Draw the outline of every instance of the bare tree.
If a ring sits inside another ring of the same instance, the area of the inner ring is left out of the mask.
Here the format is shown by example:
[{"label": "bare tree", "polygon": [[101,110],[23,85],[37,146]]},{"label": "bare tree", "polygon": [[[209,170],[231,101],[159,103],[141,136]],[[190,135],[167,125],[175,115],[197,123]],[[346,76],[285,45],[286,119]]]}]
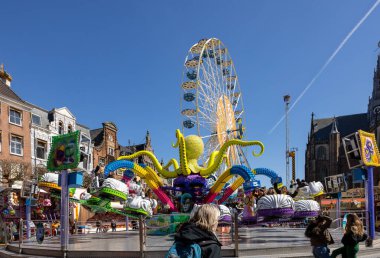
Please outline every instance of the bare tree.
[{"label": "bare tree", "polygon": [[34,174],[36,176],[39,178],[43,176],[44,174],[48,172],[47,168],[44,166],[38,165],[33,169],[35,169]]},{"label": "bare tree", "polygon": [[26,162],[21,162],[8,159],[0,159],[0,173],[2,176],[1,180],[5,183],[9,183],[7,184],[12,185],[14,181],[22,181],[27,178],[28,174],[30,174],[29,171],[30,173],[31,164]]}]

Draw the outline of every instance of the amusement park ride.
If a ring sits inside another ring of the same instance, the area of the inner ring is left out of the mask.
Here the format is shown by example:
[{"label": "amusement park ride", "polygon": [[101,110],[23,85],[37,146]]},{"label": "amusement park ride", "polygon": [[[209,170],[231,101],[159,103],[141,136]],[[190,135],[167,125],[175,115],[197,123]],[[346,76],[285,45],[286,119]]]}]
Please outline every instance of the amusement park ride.
[{"label": "amusement park ride", "polygon": [[[282,178],[275,172],[267,168],[250,168],[244,147],[253,146],[259,149],[253,152],[253,156],[258,157],[264,153],[264,145],[259,141],[244,140],[244,113],[243,98],[234,64],[226,47],[218,38],[200,40],[190,48],[184,63],[181,103],[181,113],[185,118],[182,123],[182,130],[176,129],[176,143],[172,145],[179,150],[179,161],[173,158],[165,165],[161,164],[153,153],[148,151],[140,151],[128,156],[122,156],[105,167],[104,173],[95,175],[91,191],[83,193],[80,199],[71,199],[96,212],[112,212],[129,216],[142,214],[150,217],[158,202],[151,196],[143,197],[141,187],[132,180],[136,175],[143,179],[162,205],[172,212],[190,212],[194,204],[216,203],[225,211],[224,205],[232,195],[237,200],[237,191],[244,192],[247,197],[252,197],[252,191],[261,184],[255,177],[261,175],[267,176],[276,187],[282,188]],[[311,182],[300,191],[299,200],[295,202],[287,193],[263,196],[255,205],[252,200],[242,204],[249,207],[241,217],[247,221],[258,221],[257,216],[270,219],[282,217],[305,217],[316,216],[319,211],[319,204],[312,198],[323,193],[323,185],[319,182]],[[59,190],[57,174],[49,173],[40,179],[40,186],[50,191]],[[131,161],[143,155],[151,160],[152,167]],[[112,176],[116,170],[123,173],[123,178],[119,181]],[[113,207],[113,200],[121,201],[124,205],[123,209]],[[171,186],[164,185],[164,179],[174,179]],[[184,136],[184,132],[190,132],[190,135]]]}]

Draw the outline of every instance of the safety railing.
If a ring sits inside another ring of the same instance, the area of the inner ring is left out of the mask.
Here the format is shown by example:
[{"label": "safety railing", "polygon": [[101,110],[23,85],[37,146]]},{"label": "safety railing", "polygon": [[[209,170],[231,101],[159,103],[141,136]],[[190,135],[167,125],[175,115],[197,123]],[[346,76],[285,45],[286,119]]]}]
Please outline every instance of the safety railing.
[{"label": "safety railing", "polygon": [[[115,238],[124,238],[128,237],[129,241],[133,241],[133,248],[127,251],[132,251],[140,257],[164,257],[167,252],[174,241],[174,236],[180,225],[189,219],[189,214],[172,214],[170,215],[156,215],[151,218],[147,218],[140,216],[138,220],[115,221],[117,226],[117,231],[115,234],[112,230],[104,231],[97,231],[97,221],[76,221],[70,235],[70,244],[67,252],[82,251],[78,247],[72,248],[71,243],[84,243],[95,242],[87,240],[100,239],[109,239],[109,246],[111,249]],[[219,225],[217,232],[218,239],[223,245],[222,251],[223,255],[238,257],[240,251],[245,252],[247,242],[243,241],[243,249],[241,250],[239,243],[239,235],[250,241],[258,241],[259,236],[258,231],[250,231],[245,228],[239,228],[238,216],[233,216],[232,222]],[[51,221],[38,221],[34,220],[32,224],[42,223],[46,223],[45,239],[43,245],[45,248],[49,245],[49,248],[54,247],[59,250],[60,235],[59,234],[59,226],[54,234],[54,227],[50,226]],[[34,244],[37,249],[41,248],[36,238],[36,231],[32,225],[31,229],[33,230],[31,239],[26,239],[25,221],[20,221],[21,225],[19,235],[24,237],[19,238],[19,251],[21,252],[23,248],[29,247]],[[101,227],[110,228],[111,221],[102,220]],[[259,226],[255,227],[260,231],[263,229]],[[12,244],[15,248],[17,242]]]}]

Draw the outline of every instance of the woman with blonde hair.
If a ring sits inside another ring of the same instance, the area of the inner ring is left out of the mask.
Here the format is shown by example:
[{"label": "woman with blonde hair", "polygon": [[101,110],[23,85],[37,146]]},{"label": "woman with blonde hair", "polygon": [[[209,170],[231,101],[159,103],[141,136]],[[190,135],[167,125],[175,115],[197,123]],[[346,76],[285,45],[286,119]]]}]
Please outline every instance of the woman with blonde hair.
[{"label": "woman with blonde hair", "polygon": [[188,246],[192,244],[199,244],[201,251],[201,258],[205,257],[216,258],[221,257],[221,244],[218,240],[216,234],[220,212],[218,206],[211,204],[203,204],[205,205],[198,206],[196,205],[191,215],[190,221],[182,225],[175,236],[175,242],[177,245],[177,249],[181,248],[181,246]]},{"label": "woman with blonde hair", "polygon": [[333,258],[337,257],[341,253],[343,258],[356,258],[359,250],[359,242],[365,241],[367,239],[367,235],[364,231],[363,224],[360,219],[356,214],[347,214],[347,223],[345,229],[345,233],[341,241],[344,246],[333,251],[331,257]]}]

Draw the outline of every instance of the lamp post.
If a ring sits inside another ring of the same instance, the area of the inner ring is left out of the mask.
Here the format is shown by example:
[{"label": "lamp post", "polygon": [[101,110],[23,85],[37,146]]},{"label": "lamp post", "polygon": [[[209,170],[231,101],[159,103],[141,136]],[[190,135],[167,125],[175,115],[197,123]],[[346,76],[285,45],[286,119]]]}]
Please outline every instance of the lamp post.
[{"label": "lamp post", "polygon": [[286,184],[288,187],[289,183],[289,135],[288,116],[290,99],[290,95],[285,95],[283,98],[285,105],[285,120],[286,138],[286,153],[285,151],[286,157]]}]

